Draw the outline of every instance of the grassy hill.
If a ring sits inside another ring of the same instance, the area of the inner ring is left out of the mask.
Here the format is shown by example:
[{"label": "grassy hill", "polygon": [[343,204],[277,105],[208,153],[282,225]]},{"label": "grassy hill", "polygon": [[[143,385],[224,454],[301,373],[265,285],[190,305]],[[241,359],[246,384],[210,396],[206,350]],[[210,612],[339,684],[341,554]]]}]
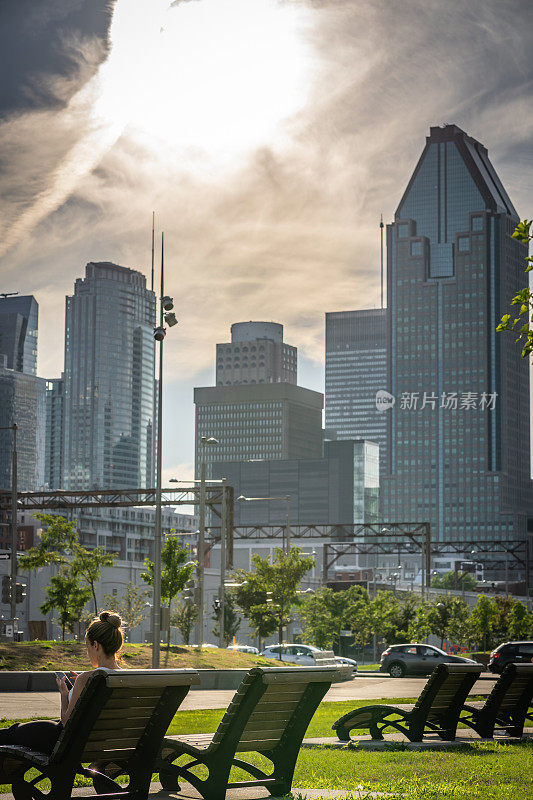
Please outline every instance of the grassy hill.
[{"label": "grassy hill", "polygon": [[[66,670],[83,671],[91,668],[88,660],[84,643],[69,641],[62,642],[50,641],[34,641],[15,643],[0,643],[0,669],[9,671]],[[171,646],[168,652],[165,644],[161,646],[160,668],[249,669],[254,666],[275,666],[279,662],[244,653],[224,649]],[[151,645],[141,644],[125,644],[121,656],[125,667],[143,669],[151,667],[152,655]]]}]

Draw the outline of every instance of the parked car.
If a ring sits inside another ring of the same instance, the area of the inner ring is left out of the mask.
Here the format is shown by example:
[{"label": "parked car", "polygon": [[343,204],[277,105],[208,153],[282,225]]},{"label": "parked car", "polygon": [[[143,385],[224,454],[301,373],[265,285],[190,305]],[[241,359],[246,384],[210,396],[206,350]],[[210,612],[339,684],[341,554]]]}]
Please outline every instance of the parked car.
[{"label": "parked car", "polygon": [[259,649],[253,646],[234,644],[236,645],[230,645],[226,648],[236,651],[257,655],[259,654]]},{"label": "parked car", "polygon": [[358,665],[356,660],[347,657],[341,656],[335,656],[335,660],[338,664],[343,665],[352,666],[352,676],[357,673],[357,669]]},{"label": "parked car", "polygon": [[516,642],[509,642],[503,643],[491,652],[488,664],[489,671],[496,674],[501,674],[505,666],[510,663],[533,663],[533,641],[518,641]]},{"label": "parked car", "polygon": [[465,657],[451,655],[436,647],[429,645],[416,643],[391,645],[381,654],[380,671],[389,673],[391,677],[400,678],[408,674],[429,675],[438,664],[445,663],[478,663]]},{"label": "parked car", "polygon": [[[312,665],[315,663],[313,653],[319,653],[323,651],[313,646],[300,644],[286,644],[282,645],[274,645],[266,647],[261,654],[265,658],[278,659],[285,662]],[[280,658],[280,649],[281,650],[281,660]]]}]

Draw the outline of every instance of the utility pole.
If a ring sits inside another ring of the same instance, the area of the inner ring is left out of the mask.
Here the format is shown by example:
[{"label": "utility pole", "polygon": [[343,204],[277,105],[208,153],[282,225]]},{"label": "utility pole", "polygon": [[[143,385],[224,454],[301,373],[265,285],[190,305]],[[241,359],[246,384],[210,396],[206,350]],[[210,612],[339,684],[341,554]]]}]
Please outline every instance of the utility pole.
[{"label": "utility pole", "polygon": [[224,630],[225,626],[225,579],[226,559],[227,519],[227,503],[226,480],[227,479],[223,478],[222,489],[221,527],[220,554],[220,578],[219,599],[220,605],[219,628],[219,648],[223,648],[225,644]]},{"label": "utility pole", "polygon": [[384,265],[384,252],[383,233],[384,225],[383,221],[383,217],[381,214],[380,223],[380,227],[381,249],[381,307],[383,310],[384,304],[384,277],[383,273]]},{"label": "utility pole", "polygon": [[16,598],[17,559],[18,541],[17,514],[18,489],[17,446],[16,438],[17,430],[17,425],[15,422],[12,427],[13,433],[12,464],[12,485],[11,518],[11,598],[10,612],[13,628],[13,638],[15,638]]}]

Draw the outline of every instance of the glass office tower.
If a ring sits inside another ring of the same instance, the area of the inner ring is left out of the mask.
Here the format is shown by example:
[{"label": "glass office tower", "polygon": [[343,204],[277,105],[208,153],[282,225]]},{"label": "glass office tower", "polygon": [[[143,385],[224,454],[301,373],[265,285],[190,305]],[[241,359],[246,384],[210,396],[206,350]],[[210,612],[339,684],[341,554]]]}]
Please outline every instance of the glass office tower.
[{"label": "glass office tower", "polygon": [[155,319],[155,295],[147,289],[145,277],[139,272],[110,263],[87,263],[85,279],[76,279],[74,295],[66,298],[63,481],[65,489],[120,488],[148,487],[153,485],[154,356],[153,328]]},{"label": "glass office tower", "polygon": [[393,398],[382,409],[387,421],[387,472],[382,482],[383,509],[390,521],[430,521],[435,540],[525,539],[532,498],[529,457],[529,366],[512,334],[495,332],[515,293],[528,282],[524,270],[525,247],[510,237],[519,218],[493,167],[485,147],[454,125],[431,128],[424,150],[397,209],[393,223],[387,226],[388,312],[388,389]]},{"label": "glass office tower", "polygon": [[[17,474],[19,491],[35,491],[42,490],[44,486],[45,463],[46,381],[33,375],[10,369],[0,364],[0,429],[17,423]],[[12,439],[13,435],[11,430],[0,430],[0,489],[10,491],[12,477]]]},{"label": "glass office tower", "polygon": [[0,354],[7,356],[6,365],[8,369],[33,375],[37,373],[38,308],[38,304],[33,295],[0,298]]},{"label": "glass office tower", "polygon": [[365,309],[326,313],[325,398],[325,428],[335,430],[338,439],[347,440],[366,439],[379,445],[381,472],[385,469],[386,447],[386,418],[376,405],[376,394],[387,386],[387,309]]}]

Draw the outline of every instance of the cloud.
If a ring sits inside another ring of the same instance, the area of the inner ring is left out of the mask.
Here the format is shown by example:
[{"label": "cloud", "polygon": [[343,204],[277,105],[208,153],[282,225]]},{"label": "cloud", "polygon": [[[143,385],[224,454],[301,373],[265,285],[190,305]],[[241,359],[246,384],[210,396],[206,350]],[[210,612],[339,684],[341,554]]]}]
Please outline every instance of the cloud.
[{"label": "cloud", "polygon": [[[156,209],[158,229],[165,228],[168,289],[174,294],[180,326],[167,337],[167,363],[171,381],[193,383],[201,370],[212,368],[215,342],[228,339],[230,323],[243,319],[273,319],[285,323],[286,339],[319,366],[323,353],[323,314],[329,310],[371,307],[379,303],[379,217],[390,220],[423,147],[430,126],[454,121],[486,146],[520,213],[528,216],[528,181],[524,166],[532,125],[527,113],[530,90],[527,24],[530,5],[522,2],[413,0],[400,4],[375,0],[284,3],[304,13],[298,29],[305,53],[306,92],[300,107],[278,124],[277,135],[240,152],[238,160],[219,164],[200,147],[171,150],[168,133],[156,147],[133,126],[112,127],[104,137],[92,114],[103,67],[98,67],[101,43],[86,40],[77,60],[94,75],[60,112],[53,108],[8,117],[0,126],[3,241],[17,243],[5,250],[1,269],[9,288],[36,293],[41,303],[40,360],[42,374],[59,374],[63,348],[57,331],[65,297],[89,260],[110,260],[149,272],[151,210]],[[200,2],[178,4],[171,15],[201,8]],[[164,36],[170,36],[172,18],[163,22]],[[180,96],[170,94],[167,99],[179,110]],[[58,82],[57,93],[70,95]]]}]

